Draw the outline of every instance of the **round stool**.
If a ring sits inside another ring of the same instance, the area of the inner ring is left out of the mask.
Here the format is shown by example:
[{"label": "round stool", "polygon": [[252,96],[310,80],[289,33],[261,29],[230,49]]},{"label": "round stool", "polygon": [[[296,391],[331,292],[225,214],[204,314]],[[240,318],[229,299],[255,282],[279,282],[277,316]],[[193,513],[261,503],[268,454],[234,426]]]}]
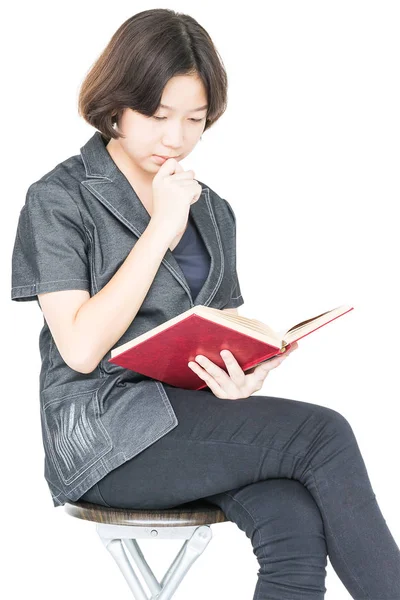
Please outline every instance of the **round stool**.
[{"label": "round stool", "polygon": [[[198,500],[167,509],[128,509],[110,508],[86,502],[69,502],[65,504],[66,513],[74,517],[95,522],[97,531],[104,545],[116,561],[136,600],[170,600],[194,561],[202,554],[212,537],[211,524],[228,521],[221,509],[205,501]],[[137,541],[138,538],[151,539],[182,539],[186,540],[161,581],[157,580],[145,559]],[[150,599],[145,592],[127,555],[126,548],[134,560],[151,593]]]}]

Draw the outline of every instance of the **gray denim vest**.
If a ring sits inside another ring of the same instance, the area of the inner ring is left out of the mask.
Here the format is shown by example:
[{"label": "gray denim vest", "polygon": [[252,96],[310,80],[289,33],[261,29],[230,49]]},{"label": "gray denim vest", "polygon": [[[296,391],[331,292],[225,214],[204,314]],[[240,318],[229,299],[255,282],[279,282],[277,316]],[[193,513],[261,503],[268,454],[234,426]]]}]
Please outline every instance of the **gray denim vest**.
[{"label": "gray denim vest", "polygon": [[[95,295],[107,284],[122,264],[148,225],[150,217],[131,185],[112,159],[105,146],[108,141],[97,131],[77,154],[62,162],[30,186],[20,214],[12,258],[12,301],[39,301],[36,294],[67,289],[84,289]],[[44,474],[56,507],[77,499],[109,472],[139,453],[177,426],[178,422],[163,383],[108,362],[112,349],[106,354],[93,372],[84,374],[71,369],[61,356],[44,318],[39,343],[42,364],[39,378],[41,422],[44,450]],[[231,205],[199,181],[203,189],[199,200],[191,206],[190,212],[211,258],[210,271],[196,298],[192,298],[190,288],[172,252],[168,249],[136,317],[114,347],[121,345],[196,305],[203,305],[220,309],[240,306],[243,302],[236,270],[236,223]]]}]

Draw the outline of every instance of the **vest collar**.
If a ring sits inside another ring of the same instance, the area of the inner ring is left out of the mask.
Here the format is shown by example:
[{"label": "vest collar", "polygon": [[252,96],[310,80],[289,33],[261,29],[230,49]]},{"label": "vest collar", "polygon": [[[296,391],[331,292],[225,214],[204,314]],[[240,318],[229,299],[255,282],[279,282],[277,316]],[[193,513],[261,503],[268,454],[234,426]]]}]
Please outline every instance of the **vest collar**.
[{"label": "vest collar", "polygon": [[[110,213],[128,228],[138,239],[150,223],[150,216],[132,186],[113,160],[106,148],[107,139],[97,130],[80,151],[87,178],[80,183],[111,212]],[[192,298],[190,288],[178,263],[169,247],[162,260],[162,264],[169,270],[175,279],[185,290],[190,299],[191,305],[210,305],[221,284],[224,272],[224,257],[220,234],[211,201],[209,188],[199,181],[202,188],[201,196],[190,208],[190,213],[211,258],[210,270],[206,279],[196,298]]]}]

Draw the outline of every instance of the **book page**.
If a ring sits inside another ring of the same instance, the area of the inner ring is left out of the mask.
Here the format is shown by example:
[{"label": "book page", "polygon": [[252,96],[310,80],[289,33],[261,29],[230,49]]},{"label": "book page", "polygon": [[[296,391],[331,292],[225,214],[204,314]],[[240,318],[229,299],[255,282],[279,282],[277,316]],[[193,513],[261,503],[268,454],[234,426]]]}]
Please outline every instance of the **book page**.
[{"label": "book page", "polygon": [[284,336],[284,342],[290,343],[308,334],[353,309],[353,307],[343,305],[341,306],[321,314],[316,317],[301,322],[289,329]]},{"label": "book page", "polygon": [[327,314],[332,311],[325,311],[327,312],[323,313],[322,314],[312,318],[304,321],[294,326],[285,333],[293,332],[299,329],[308,323],[309,323],[317,319],[322,316]]},{"label": "book page", "polygon": [[245,326],[252,330],[257,331],[261,333],[264,333],[275,338],[279,338],[280,337],[278,333],[264,323],[256,319],[252,319],[237,315],[223,314],[223,317],[234,322],[241,323]]}]

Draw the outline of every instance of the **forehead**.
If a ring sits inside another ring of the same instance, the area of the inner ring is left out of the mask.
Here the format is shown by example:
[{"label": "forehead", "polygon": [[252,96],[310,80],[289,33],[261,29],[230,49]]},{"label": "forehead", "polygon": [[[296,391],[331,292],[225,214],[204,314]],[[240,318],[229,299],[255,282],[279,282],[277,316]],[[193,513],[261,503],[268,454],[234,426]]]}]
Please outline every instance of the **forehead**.
[{"label": "forehead", "polygon": [[187,75],[183,76],[175,76],[168,81],[163,91],[160,106],[166,110],[177,111],[199,111],[207,108],[207,96],[205,87],[201,79],[197,76],[192,76]]}]

